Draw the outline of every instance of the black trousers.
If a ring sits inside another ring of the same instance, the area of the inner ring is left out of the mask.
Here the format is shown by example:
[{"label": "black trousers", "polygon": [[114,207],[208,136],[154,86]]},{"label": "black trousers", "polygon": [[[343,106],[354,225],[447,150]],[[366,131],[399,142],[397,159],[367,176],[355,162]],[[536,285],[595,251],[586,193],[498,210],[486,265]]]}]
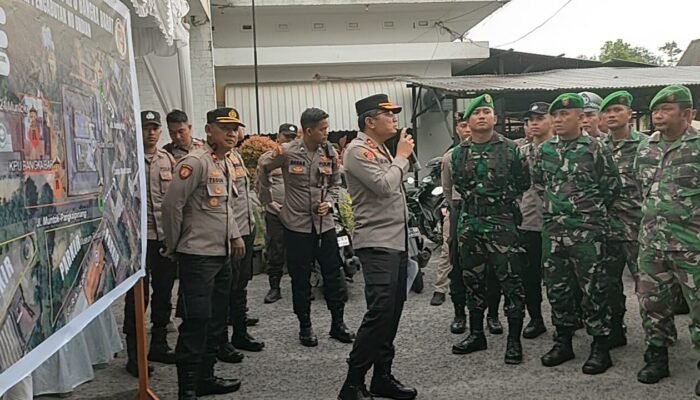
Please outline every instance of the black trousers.
[{"label": "black trousers", "polygon": [[199,367],[201,371],[210,371],[216,361],[216,355],[226,336],[226,313],[229,301],[229,293],[231,285],[231,265],[229,256],[203,256],[178,253],[180,284],[182,322],[179,328],[179,334],[176,350],[176,358],[178,367]]},{"label": "black trousers", "polygon": [[356,251],[362,265],[362,270],[365,281],[365,295],[367,306],[367,310],[360,326],[351,352],[348,359],[348,363],[351,369],[356,369],[364,374],[370,367],[375,366],[375,371],[390,371],[395,354],[395,350],[393,342],[396,336],[407,293],[407,272],[408,256],[406,252],[382,248],[363,248]]},{"label": "black trousers", "polygon": [[287,247],[287,266],[291,277],[293,306],[294,313],[298,315],[310,314],[310,299],[311,289],[310,280],[312,265],[314,260],[319,263],[323,280],[323,291],[329,311],[343,306],[347,298],[345,281],[340,269],[339,254],[336,232],[332,229],[321,234],[321,244],[319,248],[319,235],[315,233],[300,233],[285,229],[285,240]]},{"label": "black trousers", "polygon": [[[153,331],[164,330],[170,320],[172,309],[171,299],[172,291],[177,273],[177,264],[160,254],[160,250],[163,246],[162,242],[155,240],[148,240],[146,256],[146,274],[144,278],[144,292],[145,308],[149,306],[149,293],[151,285],[153,290],[150,300],[151,308],[151,320],[153,327]],[[134,288],[127,292],[125,300],[123,331],[129,340],[135,335],[136,327]]]},{"label": "black trousers", "polygon": [[233,334],[244,335],[247,331],[245,320],[247,308],[247,286],[252,277],[252,258],[254,250],[253,247],[255,236],[255,230],[250,234],[242,237],[245,244],[245,256],[240,259],[231,258],[230,263],[231,272],[230,297],[228,312],[221,316],[230,320],[233,326]]},{"label": "black trousers", "polygon": [[525,252],[521,258],[523,284],[525,291],[526,308],[531,319],[542,319],[541,308],[541,304],[543,300],[542,293],[542,233],[533,231],[520,231],[521,242]]},{"label": "black trousers", "polygon": [[285,261],[285,229],[279,218],[279,216],[268,212],[265,212],[267,252],[267,273],[270,278],[274,278],[278,280],[283,276],[283,269]]}]

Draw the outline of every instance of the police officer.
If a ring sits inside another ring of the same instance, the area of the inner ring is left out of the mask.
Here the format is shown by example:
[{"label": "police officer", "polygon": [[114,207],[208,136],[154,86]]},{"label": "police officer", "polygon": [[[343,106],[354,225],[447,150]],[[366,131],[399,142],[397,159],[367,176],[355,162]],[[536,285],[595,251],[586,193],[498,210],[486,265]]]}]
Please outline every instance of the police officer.
[{"label": "police officer", "polygon": [[285,227],[285,242],[287,246],[287,266],[292,280],[293,306],[300,323],[299,341],[304,346],[313,347],[318,345],[318,340],[313,331],[310,316],[310,278],[312,263],[316,260],[320,265],[323,282],[323,292],[332,317],[330,336],[344,343],[352,343],[354,335],[344,323],[344,304],[347,298],[345,283],[339,264],[339,253],[334,221],[330,213],[337,202],[340,183],[340,175],[336,152],[328,141],[329,115],[321,109],[309,108],[303,112],[301,117],[302,137],[281,146],[274,156],[262,162],[261,186],[266,190],[270,189],[269,173],[278,168],[282,168],[285,185],[285,196],[280,218]]},{"label": "police officer", "polygon": [[241,258],[245,255],[245,244],[234,216],[234,198],[238,195],[235,184],[233,167],[226,154],[236,145],[238,134],[236,127],[241,124],[236,111],[230,108],[218,108],[207,113],[207,143],[203,148],[192,151],[178,162],[172,183],[163,201],[163,225],[167,250],[164,255],[178,260],[182,303],[182,318],[176,352],[179,393],[179,400],[190,400],[203,395],[228,393],[238,390],[241,383],[236,379],[224,379],[216,377],[213,372],[216,357],[225,335],[231,277],[230,257]]},{"label": "police officer", "polygon": [[172,141],[164,146],[163,149],[172,155],[177,161],[195,149],[201,148],[205,143],[201,140],[193,137],[191,132],[192,126],[186,113],[180,110],[175,109],[166,115],[166,121],[170,137]]},{"label": "police officer", "polygon": [[606,134],[599,129],[600,123],[600,107],[603,99],[598,95],[592,92],[582,92],[578,94],[584,99],[583,116],[581,127],[587,134],[601,140]]},{"label": "police officer", "polygon": [[[282,277],[285,258],[284,227],[279,217],[284,201],[284,182],[283,173],[281,168],[268,172],[269,190],[265,190],[260,183],[264,179],[260,176],[264,170],[261,165],[274,156],[274,151],[269,151],[261,156],[258,162],[256,188],[259,197],[265,208],[265,212],[267,255],[266,259],[268,264],[267,271],[270,288],[263,302],[267,304],[273,303],[281,299],[280,281]],[[294,124],[284,123],[279,128],[277,138],[277,144],[282,145],[295,139],[298,133],[298,128]]]},{"label": "police officer", "polygon": [[[542,297],[542,240],[543,210],[542,201],[535,187],[531,186],[523,195],[519,203],[522,221],[519,227],[521,241],[525,251],[521,262],[526,305],[530,320],[523,332],[523,338],[534,339],[546,331],[541,309]],[[548,111],[550,105],[545,102],[535,102],[530,105],[525,115],[527,130],[531,139],[520,147],[521,153],[528,159],[528,165],[534,165],[537,148],[543,143],[553,137],[552,121]]]},{"label": "police officer", "polygon": [[[697,283],[700,279],[700,176],[700,133],[689,124],[693,103],[692,94],[686,86],[674,85],[662,89],[651,101],[652,120],[657,131],[641,143],[637,155],[637,166],[642,188],[642,219],[639,237],[639,275],[637,291],[646,338],[645,366],[639,372],[637,378],[642,383],[652,384],[669,375],[668,347],[675,342],[677,334],[673,320],[672,286],[680,284],[691,311],[690,338],[696,348],[700,346],[700,287]],[[696,395],[700,395],[700,380],[695,389]]]},{"label": "police officer", "polygon": [[[161,122],[159,112],[141,111],[141,121],[144,147],[147,197],[147,239],[146,274],[144,280],[144,298],[147,308],[149,297],[149,280],[153,288],[151,307],[151,344],[148,356],[150,361],[175,364],[175,354],[168,345],[166,327],[169,322],[172,308],[171,295],[175,278],[176,268],[173,262],[159,253],[163,246],[164,235],[161,217],[163,198],[172,180],[172,172],[175,161],[170,154],[156,147],[161,133]],[[127,347],[127,360],[126,369],[133,377],[138,377],[134,292],[132,288],[126,295],[124,314],[124,330]]]},{"label": "police officer", "polygon": [[533,183],[543,197],[544,205],[543,250],[544,267],[548,299],[552,308],[552,321],[556,328],[553,348],[541,358],[542,364],[549,367],[556,366],[574,358],[572,338],[577,323],[576,304],[572,285],[577,285],[583,294],[582,305],[588,334],[594,337],[589,358],[583,366],[583,374],[599,374],[605,372],[612,364],[608,348],[609,316],[607,297],[607,277],[604,265],[604,239],[608,232],[608,209],[618,196],[621,184],[617,168],[608,149],[597,139],[581,133],[581,123],[584,117],[584,100],[579,94],[565,93],[555,99],[548,110],[552,116],[556,136],[541,145],[533,167]]},{"label": "police officer", "polygon": [[[458,260],[457,241],[455,237],[459,212],[461,205],[461,197],[458,191],[454,190],[452,179],[451,156],[456,146],[445,153],[441,161],[441,181],[448,206],[448,211],[443,224],[443,236],[444,240],[440,263],[438,267],[438,278],[436,282],[441,282],[441,264],[445,263],[443,257],[447,257],[448,274],[447,278],[454,311],[454,318],[450,326],[450,331],[454,334],[462,334],[466,332],[466,290],[462,276],[461,265]],[[472,135],[468,122],[463,113],[457,113],[457,118],[455,130],[461,142],[467,139]],[[439,284],[436,283],[436,291]]]},{"label": "police officer", "polygon": [[452,154],[452,182],[461,195],[462,202],[455,239],[459,240],[459,259],[467,292],[467,305],[469,309],[469,324],[470,334],[451,348],[454,354],[465,354],[487,349],[487,344],[483,329],[483,320],[487,305],[487,273],[491,270],[497,278],[508,300],[505,305],[509,326],[505,358],[506,364],[518,364],[522,362],[522,346],[520,340],[524,316],[524,294],[517,255],[520,250],[517,244],[517,230],[519,211],[515,200],[527,189],[530,179],[526,162],[515,143],[494,131],[496,120],[493,98],[488,94],[483,94],[471,100],[464,111],[464,117],[468,120],[472,134]]},{"label": "police officer", "polygon": [[[396,114],[401,111],[401,107],[392,103],[386,94],[377,94],[360,100],[355,103],[360,133],[346,148],[343,162],[355,220],[353,236],[353,245],[360,260],[365,281],[365,294],[367,309],[348,360],[349,367],[347,376],[337,399],[344,400],[370,399],[374,396],[396,399],[414,399],[417,395],[416,389],[402,385],[391,373],[395,350],[393,342],[396,335],[407,292],[407,221],[408,215],[403,184],[404,175],[408,172],[410,158],[414,145],[411,137],[402,131],[393,157],[384,142],[395,135],[397,122]],[[369,393],[365,385],[365,374],[373,366],[373,376]]]},{"label": "police officer", "polygon": [[[257,199],[252,192],[247,169],[237,147],[234,147],[228,156],[233,166],[233,179],[238,195],[234,200],[234,215],[246,248],[245,256],[241,259],[232,259],[232,275],[229,314],[228,319],[232,325],[233,331],[229,344],[223,345],[218,359],[224,361],[231,356],[233,362],[237,362],[240,357],[233,348],[254,352],[259,352],[265,347],[264,342],[255,339],[247,331],[248,323],[246,314],[247,306],[247,286],[252,276],[252,265],[253,247],[255,236],[255,224],[254,209],[257,205]],[[238,134],[238,144],[243,141],[245,134],[244,130],[245,125],[241,123],[235,127]],[[232,108],[238,119],[239,112]]]},{"label": "police officer", "polygon": [[609,348],[616,348],[627,344],[624,322],[625,306],[626,301],[622,279],[623,272],[626,264],[635,282],[638,274],[637,264],[639,245],[637,240],[641,218],[641,188],[634,167],[638,147],[641,141],[646,137],[635,130],[630,124],[632,117],[632,95],[626,91],[617,91],[606,97],[601,104],[601,113],[608,126],[609,134],[602,141],[608,147],[618,168],[622,185],[620,195],[610,207],[610,233],[606,241],[606,270],[609,276],[608,296],[611,313],[611,331],[609,339]]}]

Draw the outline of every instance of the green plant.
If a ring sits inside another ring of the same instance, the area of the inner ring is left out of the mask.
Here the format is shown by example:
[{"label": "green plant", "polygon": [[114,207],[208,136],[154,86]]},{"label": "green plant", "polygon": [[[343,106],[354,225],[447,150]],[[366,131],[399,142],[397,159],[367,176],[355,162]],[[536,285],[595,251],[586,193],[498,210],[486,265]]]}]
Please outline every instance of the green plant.
[{"label": "green plant", "polygon": [[338,204],[340,221],[341,225],[350,233],[352,233],[354,226],[354,217],[352,209],[352,200],[348,192],[342,189],[339,196],[339,202]]}]

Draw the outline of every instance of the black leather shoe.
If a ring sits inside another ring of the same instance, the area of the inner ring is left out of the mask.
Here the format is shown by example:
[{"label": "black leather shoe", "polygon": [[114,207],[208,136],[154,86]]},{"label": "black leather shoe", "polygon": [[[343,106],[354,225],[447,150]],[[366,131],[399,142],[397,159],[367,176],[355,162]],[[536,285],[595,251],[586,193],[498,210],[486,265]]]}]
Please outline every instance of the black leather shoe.
[{"label": "black leather shoe", "polygon": [[462,334],[466,332],[467,327],[466,320],[466,316],[462,315],[463,316],[455,316],[450,326],[450,330],[452,334]]},{"label": "black leather shoe", "polygon": [[487,326],[490,333],[496,335],[503,334],[504,331],[502,326],[498,318],[499,317],[495,317],[487,316]]},{"label": "black leather shoe", "polygon": [[670,376],[668,354],[668,349],[664,347],[648,346],[644,356],[645,366],[637,373],[637,380],[642,383],[647,384],[653,384],[657,383],[662,379]]},{"label": "black leather shoe", "polygon": [[235,335],[232,337],[231,344],[237,349],[254,352],[262,351],[265,345],[264,342],[256,340],[247,333],[243,335]]},{"label": "black leather shoe", "polygon": [[608,336],[596,336],[591,346],[591,351],[589,357],[582,367],[582,373],[589,375],[595,375],[603,373],[613,365],[610,355],[608,345]]},{"label": "black leather shoe", "polygon": [[574,359],[575,355],[573,351],[571,333],[567,331],[566,333],[557,332],[554,339],[555,343],[550,351],[541,357],[541,362],[543,366],[552,367],[560,365],[567,361]]},{"label": "black leather shoe", "polygon": [[417,395],[417,390],[411,387],[405,386],[392,375],[389,373],[381,373],[383,374],[373,376],[370,387],[370,394],[373,396],[401,400],[413,400]]},{"label": "black leather shoe", "polygon": [[452,350],[452,354],[466,354],[487,349],[487,343],[485,335],[481,332],[471,332],[468,336],[458,343],[453,345]]},{"label": "black leather shoe", "polygon": [[435,292],[434,292],[433,296],[430,302],[430,305],[434,306],[438,306],[442,305],[445,301],[446,298],[445,293]]},{"label": "black leather shoe", "polygon": [[523,338],[529,339],[533,339],[538,337],[542,334],[546,332],[546,327],[542,318],[538,319],[531,319],[528,324],[525,328],[523,332]]},{"label": "black leather shoe", "polygon": [[259,318],[251,317],[246,314],[245,320],[246,326],[250,327],[252,326],[256,326],[259,322]]},{"label": "black leather shoe", "polygon": [[318,344],[318,339],[313,330],[311,326],[309,326],[304,328],[300,329],[299,335],[299,339],[301,344],[306,347],[316,347]]},{"label": "black leather shoe", "polygon": [[157,362],[167,364],[175,364],[176,360],[175,356],[175,352],[166,345],[154,345],[152,344],[149,351],[148,356],[148,360],[153,362]]},{"label": "black leather shoe", "polygon": [[368,392],[365,384],[354,385],[346,382],[342,387],[340,392],[338,396],[338,400],[371,400],[375,398]]},{"label": "black leather shoe", "polygon": [[232,393],[239,390],[241,385],[241,381],[237,379],[224,379],[213,376],[208,378],[200,380],[197,384],[196,392],[197,396],[201,396]]},{"label": "black leather shoe", "polygon": [[270,304],[275,302],[281,299],[281,290],[278,288],[271,288],[267,294],[264,299],[264,303],[266,304]]},{"label": "black leather shoe", "polygon": [[[137,378],[139,377],[138,367],[136,362],[134,361],[128,360],[125,368],[128,373],[134,377]],[[149,363],[148,364],[148,376],[151,377],[154,371],[154,367]]]},{"label": "black leather shoe", "polygon": [[330,337],[335,339],[343,343],[352,343],[355,338],[355,334],[346,326],[344,322],[340,322],[332,324],[331,329],[329,333]]},{"label": "black leather shoe", "polygon": [[238,363],[242,362],[245,357],[244,354],[236,350],[234,346],[230,343],[224,343],[220,348],[217,354],[217,359],[223,362],[230,363]]}]

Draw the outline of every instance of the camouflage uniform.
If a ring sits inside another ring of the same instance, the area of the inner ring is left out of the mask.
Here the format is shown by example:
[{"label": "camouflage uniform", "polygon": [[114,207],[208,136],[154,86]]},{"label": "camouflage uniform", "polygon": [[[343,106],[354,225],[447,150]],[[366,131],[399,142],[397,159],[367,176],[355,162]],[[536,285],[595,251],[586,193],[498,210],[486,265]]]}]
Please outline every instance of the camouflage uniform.
[{"label": "camouflage uniform", "polygon": [[640,144],[637,156],[637,170],[642,187],[642,211],[643,217],[640,229],[639,275],[637,292],[648,346],[665,347],[675,342],[677,336],[672,309],[672,284],[679,283],[691,309],[690,335],[694,346],[700,349],[700,258],[700,134],[693,127],[689,127],[682,137],[672,143],[665,142],[658,131]]},{"label": "camouflage uniform", "polygon": [[609,315],[607,297],[607,279],[603,264],[604,254],[604,238],[609,229],[607,208],[618,196],[621,184],[617,168],[608,149],[598,140],[587,135],[582,135],[571,141],[562,141],[557,135],[540,146],[533,169],[533,183],[543,196],[544,208],[543,249],[543,266],[548,298],[552,308],[552,320],[557,329],[575,330],[577,319],[575,311],[576,305],[572,283],[576,282],[583,293],[582,306],[588,333],[593,336],[605,336],[609,334]]},{"label": "camouflage uniform", "polygon": [[459,258],[463,272],[463,277],[467,292],[467,305],[469,310],[483,315],[487,307],[485,281],[488,268],[493,268],[508,301],[505,307],[508,318],[524,318],[524,294],[517,255],[522,250],[517,246],[518,240],[517,228],[519,212],[515,200],[528,188],[530,181],[528,168],[515,143],[495,132],[490,141],[483,144],[476,144],[467,138],[452,154],[452,166],[454,187],[462,196],[461,210],[457,224],[457,232],[459,236]]},{"label": "camouflage uniform", "polygon": [[606,268],[609,278],[608,299],[612,319],[617,323],[621,324],[626,309],[625,305],[626,301],[622,279],[623,270],[626,264],[636,283],[638,271],[637,261],[639,249],[637,240],[641,218],[641,189],[634,167],[638,145],[646,136],[632,129],[628,138],[618,141],[614,141],[611,135],[606,136],[602,141],[610,150],[618,168],[622,185],[620,195],[613,203],[609,210],[610,222],[610,232],[606,245]]}]

